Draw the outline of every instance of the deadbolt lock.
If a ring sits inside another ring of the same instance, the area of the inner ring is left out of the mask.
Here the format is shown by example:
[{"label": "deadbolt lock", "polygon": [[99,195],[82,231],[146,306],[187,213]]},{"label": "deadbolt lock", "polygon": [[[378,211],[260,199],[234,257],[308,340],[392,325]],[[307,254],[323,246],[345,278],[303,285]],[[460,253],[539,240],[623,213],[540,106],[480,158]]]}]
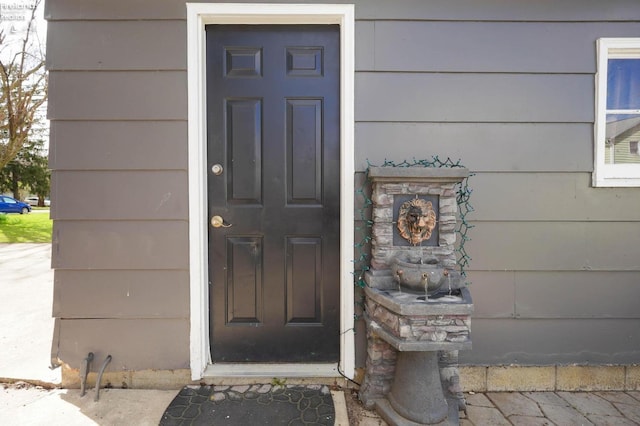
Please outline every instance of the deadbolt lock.
[{"label": "deadbolt lock", "polygon": [[224,220],[220,215],[216,215],[211,218],[211,225],[216,228],[223,227],[227,228],[232,226],[232,224],[226,224],[225,225]]},{"label": "deadbolt lock", "polygon": [[223,173],[223,169],[222,165],[218,164],[214,164],[211,169],[213,174],[217,176],[222,174]]}]

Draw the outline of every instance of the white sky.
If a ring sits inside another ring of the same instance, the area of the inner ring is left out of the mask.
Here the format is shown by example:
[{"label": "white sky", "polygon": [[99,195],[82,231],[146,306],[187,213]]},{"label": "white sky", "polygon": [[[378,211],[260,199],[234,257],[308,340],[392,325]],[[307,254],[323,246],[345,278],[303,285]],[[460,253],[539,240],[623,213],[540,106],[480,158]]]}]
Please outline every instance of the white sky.
[{"label": "white sky", "polygon": [[[0,0],[0,26],[6,38],[4,43],[8,48],[13,49],[19,48],[21,41],[25,34],[26,30],[31,14],[32,9],[35,3],[33,0]],[[43,51],[45,50],[46,32],[46,22],[43,17],[44,9],[44,1],[41,1],[36,12],[37,17],[33,25],[37,38],[36,42],[40,44]]]}]

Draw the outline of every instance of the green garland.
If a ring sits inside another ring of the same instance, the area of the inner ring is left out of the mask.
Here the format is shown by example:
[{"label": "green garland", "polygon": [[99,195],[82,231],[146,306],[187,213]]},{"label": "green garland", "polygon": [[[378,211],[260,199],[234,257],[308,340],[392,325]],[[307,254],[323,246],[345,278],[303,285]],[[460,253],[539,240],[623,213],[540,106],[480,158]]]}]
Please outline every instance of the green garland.
[{"label": "green garland", "polygon": [[[368,247],[372,240],[372,231],[373,221],[367,218],[367,213],[373,204],[366,191],[370,188],[369,168],[375,166],[367,161],[368,166],[365,172],[365,179],[362,186],[356,190],[356,194],[362,198],[362,206],[359,211],[361,225],[356,226],[356,232],[360,232],[361,240],[355,243],[355,247],[358,251],[358,255],[354,262],[354,271],[355,285],[362,288],[366,286],[364,278],[365,273],[369,268],[369,253]],[[471,239],[467,236],[470,229],[475,226],[467,222],[467,215],[475,210],[469,202],[472,191],[468,185],[468,178],[464,178],[461,182],[456,185],[456,197],[460,222],[455,232],[460,236],[460,243],[456,250],[457,256],[457,262],[462,276],[466,277],[466,271],[472,259],[465,250],[465,243]],[[429,160],[413,160],[413,162],[404,161],[397,163],[387,160],[380,167],[430,167],[463,168],[459,160],[455,162],[449,158],[444,161],[440,160],[436,155]]]}]

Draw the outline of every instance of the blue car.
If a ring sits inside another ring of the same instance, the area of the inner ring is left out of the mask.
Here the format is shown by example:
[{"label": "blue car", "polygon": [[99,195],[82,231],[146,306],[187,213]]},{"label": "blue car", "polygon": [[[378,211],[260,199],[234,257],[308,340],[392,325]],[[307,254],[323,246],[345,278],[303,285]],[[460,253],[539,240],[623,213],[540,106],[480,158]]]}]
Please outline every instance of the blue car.
[{"label": "blue car", "polygon": [[15,213],[26,214],[31,212],[31,206],[28,204],[17,200],[13,198],[8,196],[4,196],[0,195],[0,213]]}]

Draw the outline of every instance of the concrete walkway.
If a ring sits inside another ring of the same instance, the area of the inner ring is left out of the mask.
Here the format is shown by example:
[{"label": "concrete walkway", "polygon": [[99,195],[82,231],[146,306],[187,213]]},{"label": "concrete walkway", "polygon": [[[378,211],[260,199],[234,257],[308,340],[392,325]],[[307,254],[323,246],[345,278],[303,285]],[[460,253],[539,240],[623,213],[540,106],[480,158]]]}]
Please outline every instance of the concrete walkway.
[{"label": "concrete walkway", "polygon": [[92,425],[117,426],[125,425],[148,426],[157,426],[165,410],[179,391],[155,390],[140,390],[104,389],[100,391],[100,399],[96,403],[92,389],[82,398],[78,389],[54,389],[50,390],[34,387],[21,387],[21,385],[0,385],[0,424],[10,426],[40,425],[57,426],[88,426]]},{"label": "concrete walkway", "polygon": [[[60,371],[49,369],[54,320],[52,318],[53,274],[50,268],[51,244],[0,244],[0,375],[0,425],[158,425],[164,412],[179,390],[102,389],[96,403],[93,388],[82,398],[78,389],[59,389],[55,386],[60,383]],[[504,392],[470,393],[466,395],[468,410],[461,420],[462,426],[525,425],[609,425],[613,426],[640,425],[640,391],[629,392]],[[348,410],[351,426],[372,426],[386,424],[374,413],[363,409],[351,392],[346,392],[346,405],[334,402],[338,426],[347,426],[346,416]],[[22,380],[44,386],[32,386],[18,382]]]},{"label": "concrete walkway", "polygon": [[20,379],[38,383],[52,384],[61,383],[60,369],[51,370],[51,346],[54,324],[52,316],[53,286],[53,272],[51,268],[51,244],[20,244],[0,244],[0,339],[0,379]]},{"label": "concrete walkway", "polygon": [[560,426],[573,425],[631,426],[640,424],[640,392],[496,392],[483,394],[467,394],[467,416],[461,420],[461,425],[465,426],[504,425],[556,425]]}]

